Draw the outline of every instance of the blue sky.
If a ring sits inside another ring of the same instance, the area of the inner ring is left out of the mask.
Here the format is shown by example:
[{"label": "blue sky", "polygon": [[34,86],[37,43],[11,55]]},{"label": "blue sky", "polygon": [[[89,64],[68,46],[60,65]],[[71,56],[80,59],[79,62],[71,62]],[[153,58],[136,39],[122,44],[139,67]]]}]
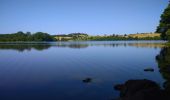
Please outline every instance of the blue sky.
[{"label": "blue sky", "polygon": [[39,31],[46,32],[52,34],[65,34],[75,32],[82,32],[87,33],[92,35],[109,34],[124,34],[142,32],[154,32],[158,23],[159,25],[160,15],[168,4],[168,0],[0,0],[0,34],[7,33],[11,33],[19,31],[28,32],[26,31],[35,32]]}]

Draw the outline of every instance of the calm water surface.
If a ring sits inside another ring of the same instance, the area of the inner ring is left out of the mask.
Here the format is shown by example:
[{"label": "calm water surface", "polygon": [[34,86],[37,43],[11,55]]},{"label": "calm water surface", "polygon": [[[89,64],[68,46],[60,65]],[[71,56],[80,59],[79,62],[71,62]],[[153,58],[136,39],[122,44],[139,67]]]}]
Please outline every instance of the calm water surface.
[{"label": "calm water surface", "polygon": [[[9,44],[0,43],[0,100],[110,100],[119,96],[119,92],[115,91],[113,87],[116,84],[123,83],[127,80],[132,79],[149,79],[154,81],[161,85],[164,81],[164,80],[160,73],[155,57],[159,54],[162,47],[162,41],[105,41],[99,42],[95,41],[91,42],[87,41],[88,42],[63,42],[41,43],[25,43],[21,44],[15,43],[7,43]],[[144,69],[149,67],[150,68],[154,68],[155,72],[144,72]],[[81,81],[87,78],[93,79],[88,83]]]}]

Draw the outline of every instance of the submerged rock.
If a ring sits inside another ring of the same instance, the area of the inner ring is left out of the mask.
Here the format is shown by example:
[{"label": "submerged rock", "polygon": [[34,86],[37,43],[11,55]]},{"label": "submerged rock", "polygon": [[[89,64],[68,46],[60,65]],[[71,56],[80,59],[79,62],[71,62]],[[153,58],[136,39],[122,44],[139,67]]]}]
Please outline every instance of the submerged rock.
[{"label": "submerged rock", "polygon": [[155,70],[152,68],[147,68],[143,70],[146,71],[153,72]]},{"label": "submerged rock", "polygon": [[93,80],[91,78],[87,78],[81,81],[85,82],[83,83],[89,83]]},{"label": "submerged rock", "polygon": [[169,100],[166,98],[168,98],[165,94],[163,90],[161,90],[159,86],[154,82],[153,81],[144,79],[145,80],[129,80],[124,83],[126,84],[121,84],[117,85],[114,87],[115,89],[120,91],[120,98],[118,99],[123,100]]}]

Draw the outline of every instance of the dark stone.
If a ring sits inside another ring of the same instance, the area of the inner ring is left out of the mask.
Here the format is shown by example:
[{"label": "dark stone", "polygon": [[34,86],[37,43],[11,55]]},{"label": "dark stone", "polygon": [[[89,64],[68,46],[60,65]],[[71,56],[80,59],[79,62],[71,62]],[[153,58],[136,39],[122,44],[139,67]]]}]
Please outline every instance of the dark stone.
[{"label": "dark stone", "polygon": [[83,83],[89,83],[93,80],[91,78],[87,78],[81,81],[85,82]]},{"label": "dark stone", "polygon": [[167,96],[165,96],[164,91],[160,89],[160,87],[154,82],[153,81],[144,79],[145,80],[129,80],[126,82],[124,83],[126,84],[117,85],[116,84],[115,89],[120,91],[120,98],[118,99],[125,100],[169,100],[165,98],[167,98]]},{"label": "dark stone", "polygon": [[146,71],[153,72],[155,70],[152,68],[147,68],[143,70]]}]

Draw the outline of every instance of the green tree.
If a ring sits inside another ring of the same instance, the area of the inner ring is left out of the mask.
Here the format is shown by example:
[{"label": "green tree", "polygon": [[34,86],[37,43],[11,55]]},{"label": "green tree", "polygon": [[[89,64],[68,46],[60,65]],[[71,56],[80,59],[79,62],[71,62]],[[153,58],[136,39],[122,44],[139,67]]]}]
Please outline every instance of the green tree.
[{"label": "green tree", "polygon": [[33,36],[33,40],[36,41],[52,41],[53,40],[52,36],[49,35],[49,34],[41,32],[38,32],[32,35]]},{"label": "green tree", "polygon": [[156,32],[157,32],[161,33],[161,37],[163,40],[167,40],[167,34],[166,34],[168,30],[169,28],[170,30],[170,3],[169,3],[167,8],[166,8],[161,16],[161,18],[159,26],[157,28]]},{"label": "green tree", "polygon": [[10,34],[0,34],[0,41],[6,42],[13,41],[53,41],[53,39],[54,41],[53,36],[50,35],[46,33],[40,32],[38,32],[34,34],[32,34],[29,32],[23,33],[25,32],[20,31],[19,32]]}]

